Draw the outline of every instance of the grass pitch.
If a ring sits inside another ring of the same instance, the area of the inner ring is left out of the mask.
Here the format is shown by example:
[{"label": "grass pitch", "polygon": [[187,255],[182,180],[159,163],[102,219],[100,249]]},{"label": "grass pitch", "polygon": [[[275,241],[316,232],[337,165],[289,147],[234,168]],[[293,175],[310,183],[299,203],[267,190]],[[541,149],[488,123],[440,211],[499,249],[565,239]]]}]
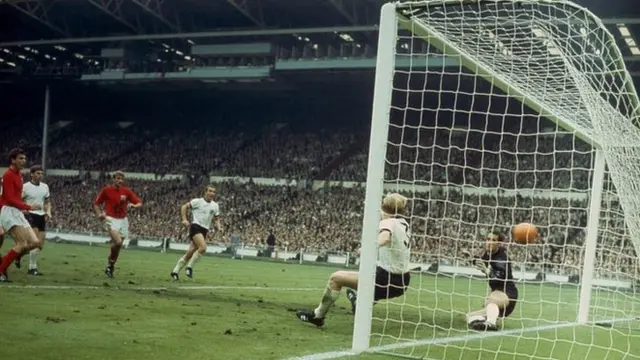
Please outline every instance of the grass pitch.
[{"label": "grass pitch", "polygon": [[[169,274],[180,254],[127,250],[121,254],[114,279],[108,279],[102,274],[108,252],[106,247],[48,243],[40,258],[40,266],[46,277],[26,277],[26,270],[9,269],[13,283],[0,286],[0,355],[4,358],[49,360],[58,359],[155,359],[159,360],[216,359],[278,359],[350,349],[353,318],[345,296],[339,299],[322,330],[298,321],[293,310],[316,307],[332,267],[206,257],[196,265],[195,280],[176,283],[169,280]],[[466,331],[463,313],[470,308],[477,309],[486,290],[485,281],[414,274],[408,296],[375,305],[372,345],[396,345],[400,347],[385,349],[398,354],[434,359],[552,359],[571,360],[640,359],[640,321],[621,322],[610,328],[562,325],[558,321],[574,322],[577,310],[578,291],[574,286],[520,285],[521,302],[501,333],[482,334]],[[623,318],[640,315],[640,302],[634,294],[596,290],[592,303],[594,319]],[[358,359],[384,359],[386,354],[363,354]],[[414,339],[423,342],[408,346],[401,344]]]}]

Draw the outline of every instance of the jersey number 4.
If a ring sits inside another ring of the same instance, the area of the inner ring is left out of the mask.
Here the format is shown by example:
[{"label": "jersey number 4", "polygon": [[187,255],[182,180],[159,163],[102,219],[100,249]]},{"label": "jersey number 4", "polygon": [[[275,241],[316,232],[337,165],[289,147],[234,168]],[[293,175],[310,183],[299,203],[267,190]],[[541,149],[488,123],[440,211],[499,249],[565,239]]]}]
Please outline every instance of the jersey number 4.
[{"label": "jersey number 4", "polygon": [[407,238],[404,243],[404,244],[408,249],[410,246],[410,242],[411,234],[409,229],[409,225],[406,223],[402,223],[405,229],[405,233]]}]

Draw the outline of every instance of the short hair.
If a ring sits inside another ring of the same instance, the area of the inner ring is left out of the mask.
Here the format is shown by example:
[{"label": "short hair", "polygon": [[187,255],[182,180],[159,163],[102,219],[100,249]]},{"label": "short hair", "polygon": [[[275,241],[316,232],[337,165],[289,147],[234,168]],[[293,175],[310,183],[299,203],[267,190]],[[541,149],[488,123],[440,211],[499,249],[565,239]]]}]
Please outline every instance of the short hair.
[{"label": "short hair", "polygon": [[124,172],[120,170],[115,170],[117,171],[112,172],[111,177],[114,179],[119,176],[123,178],[125,178],[125,174]]},{"label": "short hair", "polygon": [[23,149],[19,148],[13,148],[15,149],[11,149],[9,153],[9,157],[10,161],[12,161],[18,158],[18,156],[23,155],[25,155],[25,151]]},{"label": "short hair", "polygon": [[489,235],[494,235],[497,237],[497,241],[502,243],[506,241],[506,237],[501,232],[497,230],[494,230],[490,232]]},{"label": "short hair", "polygon": [[216,186],[212,184],[211,184],[209,185],[208,185],[204,188],[205,192],[209,189],[213,189],[216,190]]},{"label": "short hair", "polygon": [[391,193],[386,195],[382,202],[381,209],[383,212],[389,215],[394,215],[401,214],[404,212],[407,205],[408,199],[404,196],[398,193]]},{"label": "short hair", "polygon": [[30,173],[33,174],[39,171],[44,171],[43,167],[40,165],[35,165],[30,168]]}]

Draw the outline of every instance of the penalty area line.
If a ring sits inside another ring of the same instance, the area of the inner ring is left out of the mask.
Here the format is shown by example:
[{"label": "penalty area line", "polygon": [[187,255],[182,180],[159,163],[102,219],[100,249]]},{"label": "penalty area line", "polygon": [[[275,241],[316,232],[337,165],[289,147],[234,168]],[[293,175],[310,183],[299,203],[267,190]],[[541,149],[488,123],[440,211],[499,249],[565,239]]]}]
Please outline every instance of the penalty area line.
[{"label": "penalty area line", "polygon": [[21,289],[48,290],[121,290],[144,291],[158,291],[181,290],[237,290],[260,291],[281,291],[285,292],[308,291],[319,291],[323,290],[319,288],[285,287],[248,286],[209,286],[205,285],[177,286],[153,287],[118,286],[101,286],[79,285],[2,285],[0,288]]},{"label": "penalty area line", "polygon": [[[439,345],[460,342],[465,342],[485,339],[507,335],[515,335],[533,332],[537,332],[578,326],[582,324],[572,322],[557,323],[532,327],[493,332],[475,333],[468,333],[460,336],[439,338],[418,340],[372,347],[363,352],[359,352],[351,350],[338,351],[319,353],[287,358],[286,360],[323,360],[336,359],[351,356],[355,356],[366,353],[386,352],[405,348],[432,345]],[[597,323],[607,323],[611,324],[619,322],[627,322],[636,318],[625,318],[623,319],[616,319],[601,321]],[[596,322],[590,322],[583,325],[594,325]]]}]

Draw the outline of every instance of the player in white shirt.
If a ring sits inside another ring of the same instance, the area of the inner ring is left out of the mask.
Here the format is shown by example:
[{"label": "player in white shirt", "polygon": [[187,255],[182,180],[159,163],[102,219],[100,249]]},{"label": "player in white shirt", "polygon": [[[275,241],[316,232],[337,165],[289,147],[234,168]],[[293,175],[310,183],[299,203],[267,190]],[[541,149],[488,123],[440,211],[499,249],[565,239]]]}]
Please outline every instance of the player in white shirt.
[{"label": "player in white shirt", "polygon": [[[45,172],[41,166],[31,166],[30,173],[31,180],[23,185],[23,189],[22,198],[25,203],[38,205],[44,210],[30,210],[26,217],[35,233],[38,239],[38,246],[29,252],[29,263],[28,274],[38,276],[44,275],[39,270],[37,262],[37,257],[43,246],[45,238],[46,224],[52,217],[51,212],[50,190],[47,184],[42,181]],[[22,266],[19,258],[14,263],[18,269]]]},{"label": "player in white shirt", "polygon": [[[213,220],[218,231],[222,231],[220,218],[219,205],[214,200],[216,193],[216,188],[210,185],[205,188],[204,198],[195,198],[181,206],[181,213],[182,223],[188,230],[191,243],[185,255],[179,259],[171,274],[172,279],[178,282],[179,278],[178,273],[186,264],[187,266],[185,273],[187,277],[193,278],[193,267],[201,255],[204,254],[207,248],[206,237]],[[193,221],[189,222],[187,217],[187,213],[190,208]]]},{"label": "player in white shirt", "polygon": [[[382,219],[379,224],[379,232],[377,240],[378,250],[378,257],[375,281],[374,301],[395,298],[403,295],[409,285],[410,277],[410,226],[402,216],[407,206],[407,198],[397,193],[387,194],[382,202],[381,211]],[[338,298],[343,287],[347,287],[347,296],[352,305],[352,309],[355,314],[356,292],[352,289],[357,289],[359,273],[352,271],[337,271],[330,276],[328,283],[318,307],[314,310],[309,311],[305,310],[298,311],[296,314],[299,319],[317,326],[323,326],[326,314]]]}]

